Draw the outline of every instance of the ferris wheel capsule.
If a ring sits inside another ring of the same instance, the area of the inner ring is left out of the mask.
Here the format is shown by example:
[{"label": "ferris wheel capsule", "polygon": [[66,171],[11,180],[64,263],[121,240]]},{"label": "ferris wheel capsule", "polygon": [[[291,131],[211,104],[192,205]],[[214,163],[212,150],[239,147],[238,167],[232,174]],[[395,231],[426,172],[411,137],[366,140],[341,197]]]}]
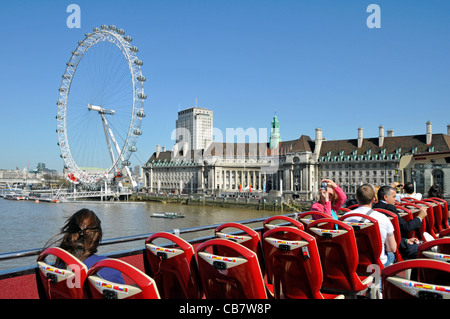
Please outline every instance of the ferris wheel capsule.
[{"label": "ferris wheel capsule", "polygon": [[97,32],[101,30],[97,27],[94,27],[93,30],[95,32]]},{"label": "ferris wheel capsule", "polygon": [[146,81],[146,77],[142,75],[138,75],[137,78],[138,81],[145,82]]},{"label": "ferris wheel capsule", "polygon": [[125,40],[129,42],[133,41],[132,40],[132,37],[127,35],[123,37],[124,39]]},{"label": "ferris wheel capsule", "polygon": [[115,31],[117,30],[117,27],[114,25],[110,25],[109,28],[110,30]]},{"label": "ferris wheel capsule", "polygon": [[118,29],[117,32],[118,34],[123,35],[125,34],[125,31],[122,29]]},{"label": "ferris wheel capsule", "polygon": [[139,60],[140,59],[135,59],[134,62],[136,65],[141,66],[143,65],[143,61]]},{"label": "ferris wheel capsule", "polygon": [[141,93],[138,94],[138,97],[141,99],[146,99],[147,97],[147,95],[146,94],[141,92]]},{"label": "ferris wheel capsule", "polygon": [[136,114],[136,116],[140,117],[141,118],[142,118],[146,116],[146,114],[141,110],[142,111],[138,111]]},{"label": "ferris wheel capsule", "polygon": [[134,135],[142,135],[142,133],[140,129],[135,129],[133,132]]},{"label": "ferris wheel capsule", "polygon": [[101,24],[101,29],[104,30],[108,30],[108,26],[104,24],[102,26]]},{"label": "ferris wheel capsule", "polygon": [[131,51],[136,53],[137,51],[138,53],[138,47],[134,46],[131,46],[130,49]]},{"label": "ferris wheel capsule", "polygon": [[123,161],[122,164],[124,166],[130,166],[131,165],[130,161]]}]

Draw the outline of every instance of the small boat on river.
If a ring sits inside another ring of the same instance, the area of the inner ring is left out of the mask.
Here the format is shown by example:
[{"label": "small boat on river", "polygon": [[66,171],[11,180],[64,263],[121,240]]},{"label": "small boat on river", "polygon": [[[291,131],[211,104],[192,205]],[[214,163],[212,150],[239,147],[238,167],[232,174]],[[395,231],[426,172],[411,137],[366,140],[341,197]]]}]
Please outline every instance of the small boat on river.
[{"label": "small boat on river", "polygon": [[171,219],[180,218],[184,218],[185,216],[179,213],[173,212],[159,212],[157,213],[153,213],[151,217],[160,218],[167,218]]}]

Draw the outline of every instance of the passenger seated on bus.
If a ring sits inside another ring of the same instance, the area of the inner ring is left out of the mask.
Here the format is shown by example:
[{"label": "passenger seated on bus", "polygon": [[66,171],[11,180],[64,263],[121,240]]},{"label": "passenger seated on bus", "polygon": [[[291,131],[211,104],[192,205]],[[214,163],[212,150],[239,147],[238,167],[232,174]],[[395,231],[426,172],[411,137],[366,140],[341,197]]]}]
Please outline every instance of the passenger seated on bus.
[{"label": "passenger seated on bus", "polygon": [[[383,214],[372,209],[372,205],[375,201],[375,191],[373,186],[369,184],[363,184],[357,188],[356,195],[359,207],[343,215],[358,213],[366,215],[369,215],[378,221],[382,243],[382,251],[380,257],[380,259],[384,266],[390,265],[395,260],[394,252],[396,251],[397,245],[394,235],[394,229],[392,224],[388,218]],[[345,221],[358,222],[363,222],[360,217],[350,217]]]},{"label": "passenger seated on bus", "polygon": [[[330,216],[330,218],[338,219],[337,212],[343,205],[346,202],[347,198],[346,194],[343,191],[336,183],[329,179],[325,179],[320,182],[325,186],[320,188],[317,202],[313,203],[311,207],[311,211],[317,211],[322,212]],[[318,219],[322,218],[322,216],[312,214],[312,219]]]},{"label": "passenger seated on bus", "polygon": [[382,186],[378,191],[378,195],[379,201],[373,205],[373,208],[385,209],[394,213],[398,216],[398,220],[401,234],[401,241],[399,245],[399,251],[403,259],[413,259],[417,258],[417,248],[420,241],[416,238],[408,238],[408,233],[412,231],[418,230],[422,225],[422,221],[427,215],[427,208],[423,206],[420,210],[419,214],[410,221],[406,221],[402,218],[400,216],[395,206],[396,192],[395,188],[388,186]]},{"label": "passenger seated on bus", "polygon": [[415,198],[416,200],[420,200],[422,199],[422,195],[421,193],[417,193],[416,194],[414,185],[412,182],[408,182],[404,184],[403,188],[405,192],[406,193],[400,194],[399,195],[400,199],[404,197],[408,197]]},{"label": "passenger seated on bus", "polygon": [[[98,261],[107,258],[104,256],[96,255],[98,248],[98,246],[102,238],[102,233],[101,222],[97,215],[92,211],[84,208],[76,212],[69,218],[61,229],[60,233],[56,235],[48,241],[45,248],[59,243],[59,247],[65,250],[73,255],[85,264],[89,268],[93,266]],[[99,271],[98,276],[106,280],[116,283],[123,284],[125,283],[122,275],[119,271],[109,268],[104,268]],[[56,261],[56,266],[57,264],[62,261]],[[63,236],[60,238],[56,237]]]},{"label": "passenger seated on bus", "polygon": [[444,198],[442,192],[440,185],[434,184],[429,188],[427,198],[439,198],[443,199]]}]

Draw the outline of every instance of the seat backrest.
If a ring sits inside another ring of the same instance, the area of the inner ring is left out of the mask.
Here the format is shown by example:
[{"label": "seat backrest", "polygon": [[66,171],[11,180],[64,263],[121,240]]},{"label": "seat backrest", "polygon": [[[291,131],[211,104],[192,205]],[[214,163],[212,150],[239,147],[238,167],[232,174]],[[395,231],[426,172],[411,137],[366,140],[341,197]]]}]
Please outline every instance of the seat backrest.
[{"label": "seat backrest", "polygon": [[[450,299],[450,264],[435,260],[429,259],[412,259],[393,264],[383,269],[382,274],[383,299]],[[410,280],[401,276],[409,269],[417,269],[417,281]]]},{"label": "seat backrest", "polygon": [[[170,233],[164,232],[158,232],[148,237],[145,241],[144,263],[145,273],[154,279],[162,299],[198,299],[202,297],[202,290],[195,253],[193,246],[181,238]],[[172,245],[167,245],[155,244],[159,240],[170,241]]]},{"label": "seat backrest", "polygon": [[[263,275],[264,277],[265,271],[265,263],[263,257],[262,247],[261,242],[261,238],[258,232],[247,226],[239,223],[230,222],[222,224],[215,229],[215,237],[230,240],[238,243],[249,249],[257,254],[258,261]],[[216,246],[214,253],[218,255],[227,256],[229,255],[228,248],[223,246]],[[223,232],[226,228],[231,229],[235,228],[244,233],[245,234],[234,235],[230,233]],[[232,254],[235,252],[231,252]]]},{"label": "seat backrest", "polygon": [[[306,230],[307,228],[307,227],[312,221],[324,218],[330,218],[330,216],[322,212],[314,211],[305,211],[307,212],[303,212],[298,215],[298,219],[303,225]],[[313,214],[314,216],[316,218],[313,218]]]},{"label": "seat backrest", "polygon": [[[396,204],[395,206],[399,216],[401,218],[406,222],[408,222],[413,219],[413,215],[410,209],[409,209],[405,206],[400,205]],[[407,233],[407,238],[410,238],[414,236],[414,231],[411,231]]]},{"label": "seat backrest", "polygon": [[[225,223],[219,226],[215,230],[215,237],[220,238],[231,240],[240,244],[248,248],[253,251],[258,253],[258,250],[260,250],[260,238],[259,233],[249,227],[239,223],[229,222],[230,223]],[[222,231],[228,228],[235,228],[245,233],[246,234],[240,235],[233,235]],[[223,254],[219,250],[218,254]]]},{"label": "seat backrest", "polygon": [[[263,279],[256,253],[238,243],[228,240],[219,238],[215,238],[207,241],[199,245],[197,249],[197,257],[200,275],[204,289],[205,295],[207,299],[266,299],[267,296]],[[225,247],[229,253],[233,252],[232,256],[222,256],[211,253],[218,246]]]},{"label": "seat backrest", "polygon": [[348,205],[347,209],[352,210],[353,210],[359,207],[359,204],[354,204],[349,206]]},{"label": "seat backrest", "polygon": [[[411,211],[413,218],[417,217],[419,213],[421,206],[417,204],[410,202],[401,202],[397,204],[396,205],[396,206],[405,207]],[[414,235],[420,240],[425,240],[424,233],[426,231],[427,219],[422,219],[422,224],[420,228],[414,231]]]},{"label": "seat backrest", "polygon": [[448,229],[449,227],[448,221],[449,217],[449,213],[447,201],[443,199],[435,197],[431,197],[430,199],[432,199],[441,203],[442,209],[442,226],[443,230]]},{"label": "seat backrest", "polygon": [[441,238],[431,241],[420,244],[417,251],[418,258],[427,258],[434,259],[446,262],[450,262],[450,237],[445,238]]},{"label": "seat backrest", "polygon": [[434,225],[433,229],[436,235],[441,231],[443,230],[442,223],[443,214],[442,211],[442,207],[441,203],[435,200],[430,198],[420,200],[431,204],[433,210],[434,218]]},{"label": "seat backrest", "polygon": [[[363,283],[356,272],[358,264],[358,252],[355,235],[352,227],[344,222],[328,218],[312,221],[307,228],[307,232],[315,237],[319,251],[322,267],[324,277],[322,287],[328,290],[339,291],[358,292],[365,289],[369,286]],[[338,230],[334,229],[337,224]],[[330,224],[331,226],[325,224]]]},{"label": "seat backrest", "polygon": [[[90,299],[160,299],[160,297],[155,281],[143,272],[131,265],[119,259],[107,258],[97,262],[89,269],[86,281],[83,287],[85,298]],[[111,268],[121,272],[124,277],[134,282],[134,284],[124,284],[108,281],[99,277],[97,274],[102,268]]]},{"label": "seat backrest", "polygon": [[394,236],[397,246],[397,248],[394,254],[395,256],[395,262],[403,261],[403,259],[398,249],[402,240],[400,226],[398,220],[398,215],[390,211],[383,209],[377,208],[373,209],[373,210],[377,211],[386,215],[391,222],[392,225],[394,229]]},{"label": "seat backrest", "polygon": [[[279,216],[273,216],[268,218],[263,221],[263,226],[262,235],[267,231],[274,228],[282,226],[282,227],[287,226],[295,228],[300,230],[304,230],[305,229],[304,225],[300,222],[299,221],[287,216],[281,215],[277,215]],[[276,221],[281,222],[280,224],[274,223],[272,223]],[[288,233],[285,234],[288,235]]]},{"label": "seat backrest", "polygon": [[416,198],[412,197],[402,197],[401,200],[401,202],[412,202],[417,200]]},{"label": "seat backrest", "polygon": [[[380,258],[382,251],[382,242],[378,222],[375,218],[363,214],[350,212],[344,216],[342,216],[338,219],[350,225],[353,228],[356,240],[359,259],[358,259],[357,273],[367,275],[372,273],[368,267],[375,264],[379,267],[380,270],[384,268]],[[356,218],[359,221],[355,221]]]},{"label": "seat backrest", "polygon": [[[41,299],[83,299],[83,291],[82,287],[86,279],[88,270],[86,266],[80,260],[61,248],[55,247],[51,247],[44,250],[37,258],[37,268],[36,279],[39,295]],[[46,261],[47,256],[52,256],[56,257],[56,264],[51,264]]]},{"label": "seat backrest", "polygon": [[[270,274],[270,281],[273,285],[274,289],[274,297],[277,299],[325,299],[320,291],[323,277],[318,248],[314,237],[301,230],[290,227],[281,226],[267,231],[263,236],[263,246],[267,269]],[[290,240],[286,240],[283,235],[279,238],[281,234],[289,234]]]},{"label": "seat backrest", "polygon": [[450,228],[448,228],[444,230],[439,233],[439,237],[441,238],[450,237]]},{"label": "seat backrest", "polygon": [[437,238],[438,237],[435,226],[435,216],[433,208],[431,204],[431,203],[420,200],[421,201],[415,200],[417,201],[411,202],[420,206],[426,206],[427,208],[427,216],[425,217],[426,221],[426,230],[433,238]]}]

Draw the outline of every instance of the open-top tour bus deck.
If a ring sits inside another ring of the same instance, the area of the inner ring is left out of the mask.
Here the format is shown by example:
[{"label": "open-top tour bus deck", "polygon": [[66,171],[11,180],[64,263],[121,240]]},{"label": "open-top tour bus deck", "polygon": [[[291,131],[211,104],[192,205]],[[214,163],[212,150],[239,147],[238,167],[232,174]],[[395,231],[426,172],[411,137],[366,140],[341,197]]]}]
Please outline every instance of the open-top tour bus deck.
[{"label": "open-top tour bus deck", "polygon": [[[89,269],[79,260],[62,249],[53,247],[42,252],[38,249],[1,254],[0,260],[37,256],[35,265],[0,272],[0,299],[54,299],[58,298],[75,299],[87,298],[120,299],[347,299],[361,298],[382,299],[450,299],[450,229],[448,225],[448,210],[444,203],[406,203],[396,206],[400,214],[388,216],[399,234],[398,217],[407,220],[413,217],[420,205],[428,205],[430,218],[426,218],[425,226],[411,235],[422,239],[424,231],[433,229],[432,240],[425,240],[418,248],[418,259],[404,261],[398,253],[395,263],[384,268],[380,261],[381,244],[377,221],[369,216],[362,215],[359,222],[348,222],[346,213],[359,217],[348,209],[341,209],[338,221],[310,211],[228,223],[203,226],[105,240],[100,244],[111,246],[133,241],[142,242],[142,248],[117,251],[108,255]],[[112,268],[121,272],[126,283],[112,282],[102,278],[101,273],[102,268]],[[55,263],[56,258],[69,266],[60,268]]]}]

